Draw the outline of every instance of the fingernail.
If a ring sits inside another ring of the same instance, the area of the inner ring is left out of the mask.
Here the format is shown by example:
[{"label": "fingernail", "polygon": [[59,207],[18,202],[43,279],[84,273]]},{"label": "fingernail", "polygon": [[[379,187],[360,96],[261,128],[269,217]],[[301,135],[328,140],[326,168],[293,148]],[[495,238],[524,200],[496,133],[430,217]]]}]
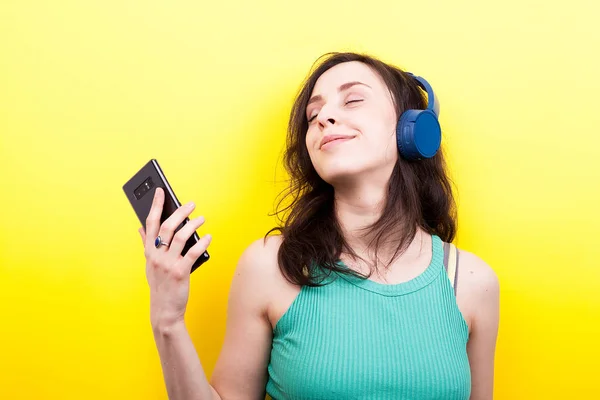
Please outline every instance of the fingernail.
[{"label": "fingernail", "polygon": [[193,208],[195,205],[193,201],[190,201],[186,206],[190,208]]},{"label": "fingernail", "polygon": [[208,241],[212,240],[212,235],[208,234],[207,234],[203,236],[205,236],[205,237]]}]

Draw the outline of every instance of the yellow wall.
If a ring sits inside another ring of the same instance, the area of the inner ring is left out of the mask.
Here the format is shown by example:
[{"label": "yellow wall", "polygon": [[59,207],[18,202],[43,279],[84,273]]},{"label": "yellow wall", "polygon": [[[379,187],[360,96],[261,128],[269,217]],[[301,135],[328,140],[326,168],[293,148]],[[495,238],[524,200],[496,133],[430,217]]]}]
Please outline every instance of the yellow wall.
[{"label": "yellow wall", "polygon": [[148,295],[138,223],[120,187],[148,158],[157,157],[182,201],[195,200],[208,223],[199,232],[213,234],[212,260],[193,275],[188,325],[206,370],[211,374],[224,334],[225,303],[232,271],[243,248],[272,226],[271,210],[279,187],[272,184],[279,159],[291,100],[312,62],[324,52],[335,50],[366,51],[427,77],[439,95],[451,167],[460,193],[459,245],[480,255],[496,269],[502,284],[501,325],[497,354],[496,399],[588,399],[596,397],[600,327],[600,274],[598,266],[600,113],[597,109],[600,90],[598,51],[600,47],[599,6],[590,0],[562,2],[511,0],[493,3],[475,0],[424,2],[375,1],[361,2],[308,0],[297,2],[106,1],[3,1],[0,6],[0,300],[0,399],[166,399],[166,393],[149,325]]}]

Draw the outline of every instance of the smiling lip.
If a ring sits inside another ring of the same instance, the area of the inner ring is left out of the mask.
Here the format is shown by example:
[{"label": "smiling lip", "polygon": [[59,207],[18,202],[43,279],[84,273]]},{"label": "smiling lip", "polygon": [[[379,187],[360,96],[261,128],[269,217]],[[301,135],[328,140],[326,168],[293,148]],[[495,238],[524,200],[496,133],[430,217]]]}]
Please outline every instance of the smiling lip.
[{"label": "smiling lip", "polygon": [[321,148],[326,144],[335,141],[352,139],[353,137],[354,136],[342,135],[327,135],[325,136],[324,136],[320,144],[320,148]]}]

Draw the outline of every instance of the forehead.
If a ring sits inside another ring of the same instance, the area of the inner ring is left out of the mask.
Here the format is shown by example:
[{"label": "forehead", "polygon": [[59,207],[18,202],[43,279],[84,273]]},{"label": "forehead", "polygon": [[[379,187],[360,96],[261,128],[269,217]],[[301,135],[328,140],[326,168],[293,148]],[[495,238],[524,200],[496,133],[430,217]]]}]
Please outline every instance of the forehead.
[{"label": "forehead", "polygon": [[385,88],[385,84],[378,74],[373,71],[370,67],[363,63],[358,61],[351,61],[338,64],[327,70],[320,76],[316,82],[311,95],[318,95],[324,93],[332,92],[336,91],[338,87],[345,83],[352,81],[356,81],[364,83],[370,86],[375,90],[380,91]]}]

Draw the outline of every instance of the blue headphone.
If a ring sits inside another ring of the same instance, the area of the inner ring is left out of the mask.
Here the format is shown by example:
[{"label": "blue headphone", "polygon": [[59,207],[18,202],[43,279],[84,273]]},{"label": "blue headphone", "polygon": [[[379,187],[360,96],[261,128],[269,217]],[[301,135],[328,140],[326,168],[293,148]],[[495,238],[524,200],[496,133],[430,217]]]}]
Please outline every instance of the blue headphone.
[{"label": "blue headphone", "polygon": [[396,128],[396,135],[398,148],[402,157],[408,160],[420,160],[424,158],[431,158],[436,154],[441,144],[441,128],[438,120],[439,114],[439,103],[437,98],[434,94],[432,87],[424,78],[407,73],[416,80],[420,87],[427,91],[428,105],[426,110],[412,109],[406,110],[401,116]]}]

